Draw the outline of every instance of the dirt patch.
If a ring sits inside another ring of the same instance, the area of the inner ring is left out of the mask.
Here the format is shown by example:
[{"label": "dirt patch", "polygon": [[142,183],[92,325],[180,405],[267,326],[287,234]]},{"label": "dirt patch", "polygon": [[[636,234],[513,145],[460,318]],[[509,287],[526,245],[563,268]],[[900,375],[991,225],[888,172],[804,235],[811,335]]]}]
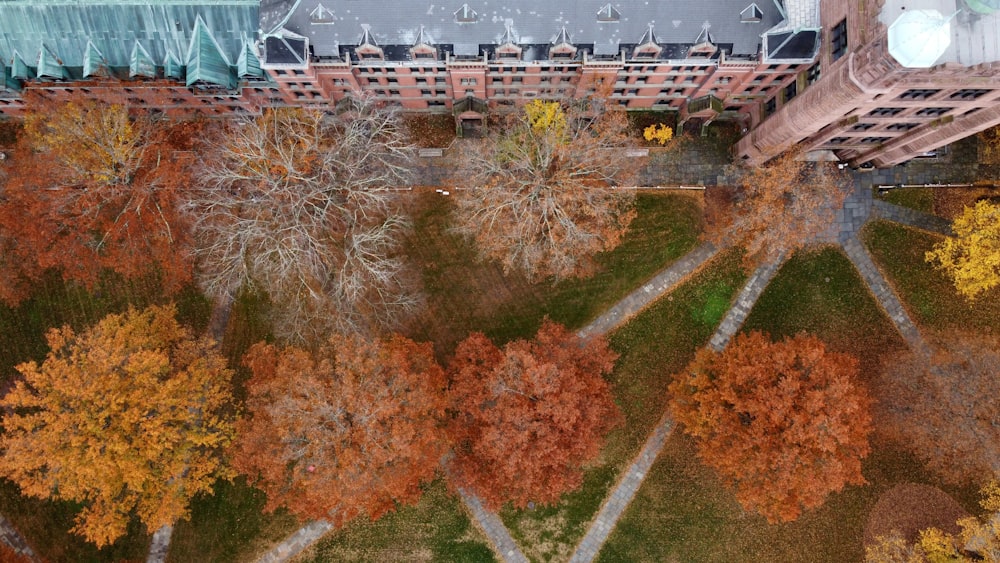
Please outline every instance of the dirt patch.
[{"label": "dirt patch", "polygon": [[973,206],[978,199],[1000,197],[1000,189],[985,187],[971,187],[967,188],[936,188],[934,194],[934,214],[952,220],[960,214],[966,206]]},{"label": "dirt patch", "polygon": [[923,484],[911,483],[902,483],[883,493],[871,511],[864,532],[864,544],[868,546],[873,545],[879,536],[887,537],[895,531],[899,533],[908,543],[916,540],[921,530],[932,527],[940,529],[948,533],[957,534],[960,530],[956,521],[969,515],[956,500],[938,488]]},{"label": "dirt patch", "polygon": [[16,143],[17,135],[21,128],[21,122],[7,119],[0,119],[0,147],[11,147]]},{"label": "dirt patch", "polygon": [[455,118],[449,114],[403,114],[403,122],[411,142],[422,148],[447,148],[456,137]]},{"label": "dirt patch", "polygon": [[525,550],[525,554],[531,561],[563,561],[569,559],[572,552],[573,546],[560,541],[566,531],[567,519],[561,511],[549,517],[541,520],[527,517],[522,517],[517,525],[524,535],[526,541],[522,544]]}]

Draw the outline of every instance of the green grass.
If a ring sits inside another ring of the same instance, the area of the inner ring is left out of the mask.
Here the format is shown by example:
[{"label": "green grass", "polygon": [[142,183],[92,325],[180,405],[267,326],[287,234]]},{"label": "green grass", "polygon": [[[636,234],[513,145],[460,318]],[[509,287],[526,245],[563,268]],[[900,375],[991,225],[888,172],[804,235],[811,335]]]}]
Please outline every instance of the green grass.
[{"label": "green grass", "polygon": [[876,197],[882,200],[901,206],[917,210],[926,213],[934,213],[934,190],[931,188],[895,188],[880,194],[876,189]]},{"label": "green grass", "polygon": [[[864,473],[872,485],[848,488],[829,497],[825,504],[789,524],[769,525],[762,517],[744,512],[711,470],[698,463],[693,442],[679,431],[671,436],[640,490],[600,554],[599,561],[644,561],[838,562],[862,560],[861,538],[867,513],[882,492],[898,481],[932,481],[914,460],[901,453],[884,448],[875,452],[864,464]],[[742,330],[762,330],[777,338],[806,331],[817,335],[835,349],[852,352],[862,357],[863,363],[873,370],[880,354],[902,349],[903,343],[845,256],[838,250],[829,247],[794,255],[778,272],[753,309]]]},{"label": "green grass", "polygon": [[278,543],[300,526],[296,518],[284,511],[268,514],[262,512],[266,499],[264,493],[248,485],[242,476],[231,483],[224,481],[216,483],[213,495],[201,495],[191,503],[191,518],[175,525],[167,560],[180,563],[195,561],[230,562],[250,561],[261,554],[272,545]]},{"label": "green grass", "polygon": [[743,331],[758,330],[769,333],[775,339],[804,332],[818,336],[834,350],[852,352],[862,360],[862,370],[875,368],[881,355],[902,349],[904,344],[891,322],[881,309],[848,259],[840,250],[832,247],[825,247],[818,250],[800,252],[792,256],[782,267],[760,297],[743,326]]},{"label": "green grass", "polygon": [[598,272],[587,279],[570,279],[554,285],[548,281],[531,284],[518,274],[504,275],[497,264],[479,262],[472,243],[449,231],[450,201],[435,194],[422,195],[415,210],[415,230],[405,252],[417,262],[429,304],[427,310],[406,332],[415,339],[435,342],[441,354],[445,355],[472,331],[481,331],[499,343],[530,336],[536,331],[545,315],[572,328],[580,327],[694,247],[701,228],[701,208],[695,195],[662,194],[639,194],[636,201],[638,214],[622,244],[616,250],[597,256]]},{"label": "green grass", "polygon": [[374,522],[357,519],[335,533],[327,535],[297,561],[301,563],[415,561],[439,561],[453,563],[495,562],[494,554],[477,528],[473,527],[458,498],[449,492],[440,479],[427,487],[421,500],[414,506],[404,506]]},{"label": "green grass", "polygon": [[739,253],[730,250],[717,257],[700,272],[611,335],[611,345],[621,356],[610,378],[617,403],[623,412],[625,423],[611,433],[599,462],[585,472],[583,488],[564,496],[559,505],[528,510],[505,509],[500,515],[515,538],[533,560],[564,560],[586,532],[586,528],[625,466],[637,452],[664,412],[667,385],[671,374],[683,368],[697,349],[706,343],[745,280]]},{"label": "green grass", "polygon": [[957,293],[950,279],[943,273],[924,260],[924,255],[943,237],[885,221],[877,221],[865,226],[862,236],[875,261],[883,271],[916,322],[921,326],[942,332],[964,330],[997,333],[1000,328],[1000,289],[991,290],[971,303]]}]

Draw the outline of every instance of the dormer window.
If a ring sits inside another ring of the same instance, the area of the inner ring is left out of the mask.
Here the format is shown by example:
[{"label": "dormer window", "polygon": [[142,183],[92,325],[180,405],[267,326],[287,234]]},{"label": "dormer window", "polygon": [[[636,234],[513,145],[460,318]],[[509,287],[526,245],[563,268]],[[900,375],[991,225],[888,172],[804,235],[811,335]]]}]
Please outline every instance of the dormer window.
[{"label": "dormer window", "polygon": [[433,60],[437,59],[437,50],[434,46],[434,41],[425,31],[424,26],[420,26],[417,37],[411,49],[411,57],[415,60]]},{"label": "dormer window", "polygon": [[463,4],[454,14],[456,23],[475,23],[478,18],[477,12],[469,7],[468,4]]},{"label": "dormer window", "polygon": [[576,54],[576,49],[571,40],[565,27],[563,27],[560,32],[553,40],[549,52],[549,59],[572,59]]},{"label": "dormer window", "polygon": [[619,22],[621,17],[620,12],[612,6],[612,4],[608,3],[597,12],[597,21],[604,23]]},{"label": "dormer window", "polygon": [[752,3],[743,10],[740,14],[742,23],[761,23],[763,16],[763,11],[754,3]]},{"label": "dormer window", "polygon": [[383,50],[379,47],[375,39],[370,30],[370,26],[366,24],[362,24],[363,34],[359,41],[356,50],[356,54],[360,60],[384,60],[384,55]]},{"label": "dormer window", "polygon": [[498,42],[498,47],[495,52],[497,59],[520,59],[522,50],[517,41],[512,30],[511,24],[509,21],[505,27],[505,31]]},{"label": "dormer window", "polygon": [[650,23],[646,32],[643,34],[633,52],[633,58],[640,59],[654,59],[658,57],[663,49],[659,46],[658,41],[653,32],[653,27]]},{"label": "dormer window", "polygon": [[315,24],[333,24],[336,18],[332,12],[321,4],[319,4],[310,12],[309,17],[310,23]]}]

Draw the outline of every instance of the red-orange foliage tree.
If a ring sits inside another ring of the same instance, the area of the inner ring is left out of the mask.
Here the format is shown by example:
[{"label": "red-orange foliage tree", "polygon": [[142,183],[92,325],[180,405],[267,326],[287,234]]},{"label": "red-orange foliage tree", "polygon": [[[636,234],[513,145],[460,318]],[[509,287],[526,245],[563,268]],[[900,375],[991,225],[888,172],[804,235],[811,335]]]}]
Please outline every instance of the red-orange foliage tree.
[{"label": "red-orange foliage tree", "polygon": [[177,289],[191,278],[192,266],[186,223],[178,212],[178,192],[187,187],[190,139],[197,136],[190,123],[165,125],[141,116],[130,116],[126,106],[87,102],[56,105],[39,100],[32,100],[3,195],[0,218],[10,262],[19,280],[0,293],[0,297],[12,304],[24,298],[32,280],[48,267],[60,270],[64,278],[92,285],[106,267],[130,278],[157,272],[169,292]]},{"label": "red-orange foliage tree", "polygon": [[757,331],[747,335],[739,335],[720,354],[703,349],[670,386],[672,413],[696,441],[699,457],[730,486],[745,509],[758,511],[771,522],[794,521],[803,511],[820,505],[828,494],[842,489],[846,484],[862,484],[861,459],[869,453],[868,435],[871,427],[868,394],[855,383],[859,362],[848,354],[829,352],[818,338],[804,334],[775,343]]},{"label": "red-orange foliage tree", "polygon": [[369,341],[353,336],[332,339],[313,353],[294,347],[280,348],[262,343],[254,345],[243,360],[254,374],[247,384],[249,416],[238,423],[233,465],[267,493],[266,511],[283,506],[302,518],[328,518],[337,526],[361,514],[376,519],[399,503],[414,503],[420,496],[420,483],[432,479],[445,451],[441,421],[445,405],[445,374],[433,357],[430,345],[418,344],[399,336],[383,341]]},{"label": "red-orange foliage tree", "polygon": [[560,495],[579,486],[581,482],[581,466],[598,454],[607,433],[621,418],[603,375],[610,372],[617,357],[602,338],[584,342],[560,325],[546,320],[533,341],[520,340],[509,343],[502,350],[480,333],[474,334],[460,344],[449,367],[452,417],[448,429],[456,451],[451,466],[457,485],[472,489],[494,508],[509,500],[520,508],[529,502],[555,503]]},{"label": "red-orange foliage tree", "polygon": [[997,398],[1000,394],[1000,348],[997,339],[970,335],[953,336],[939,346],[936,354],[930,360],[921,353],[912,352],[904,354],[887,363],[881,379],[880,398],[876,412],[879,416],[879,432],[904,445],[949,482],[959,484],[980,483],[1000,474],[1000,402]]}]

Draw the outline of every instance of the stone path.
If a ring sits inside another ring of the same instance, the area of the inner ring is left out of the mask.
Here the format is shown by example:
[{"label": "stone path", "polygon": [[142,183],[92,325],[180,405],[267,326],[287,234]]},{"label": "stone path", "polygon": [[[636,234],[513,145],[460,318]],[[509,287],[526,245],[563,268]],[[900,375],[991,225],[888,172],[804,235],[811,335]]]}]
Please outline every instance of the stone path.
[{"label": "stone path", "polygon": [[784,257],[782,256],[777,259],[759,266],[747,281],[737,298],[726,314],[709,341],[709,346],[717,352],[723,350],[731,339],[741,327],[752,308],[776,272],[784,261]]},{"label": "stone path", "polygon": [[842,244],[843,249],[860,274],[867,286],[888,315],[910,347],[915,350],[921,350],[925,348],[924,342],[916,326],[912,321],[899,299],[873,261],[867,250],[855,234],[845,240]]},{"label": "stone path", "polygon": [[41,560],[34,552],[24,538],[4,516],[0,515],[0,540],[12,549],[15,553],[24,557],[31,561],[35,562]]},{"label": "stone path", "polygon": [[152,538],[148,555],[146,559],[147,563],[163,563],[166,559],[169,549],[173,528],[172,526],[163,526],[154,533]]},{"label": "stone path", "polygon": [[628,295],[577,333],[582,338],[605,334],[619,326],[697,271],[717,254],[718,250],[712,243],[705,242],[654,276],[650,281]]},{"label": "stone path", "polygon": [[310,523],[297,530],[282,542],[257,559],[257,563],[281,563],[289,560],[303,551],[333,529],[332,523],[326,520],[317,520]]},{"label": "stone path", "polygon": [[880,200],[875,200],[872,211],[877,217],[923,230],[949,236],[954,235],[950,222],[944,218],[897,205]]},{"label": "stone path", "polygon": [[459,495],[475,521],[490,541],[497,554],[507,563],[528,563],[528,560],[522,552],[499,517],[493,512],[486,509],[479,498],[463,489],[459,489]]},{"label": "stone path", "polygon": [[570,563],[588,563],[596,557],[608,536],[642,484],[646,475],[663,447],[675,424],[666,413],[651,434],[637,457],[629,467],[617,485],[605,501],[587,532],[571,557]]}]

